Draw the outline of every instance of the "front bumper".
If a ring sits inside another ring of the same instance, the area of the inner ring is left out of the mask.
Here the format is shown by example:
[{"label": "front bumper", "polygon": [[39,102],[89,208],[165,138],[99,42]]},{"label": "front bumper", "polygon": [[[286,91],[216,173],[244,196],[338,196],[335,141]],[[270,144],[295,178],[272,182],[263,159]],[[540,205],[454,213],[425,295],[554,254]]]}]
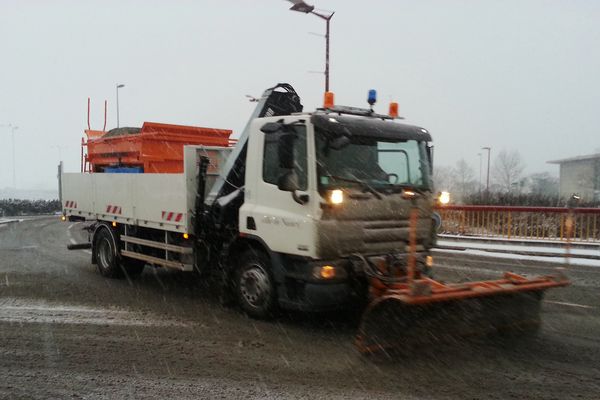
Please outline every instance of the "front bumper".
[{"label": "front bumper", "polygon": [[301,287],[296,289],[296,296],[287,296],[284,298],[280,295],[280,307],[291,310],[312,311],[325,311],[338,309],[342,308],[350,302],[353,297],[354,292],[351,286],[348,282],[338,283],[329,283],[321,284],[305,282],[298,282],[297,285]]},{"label": "front bumper", "polygon": [[[339,309],[353,302],[366,302],[368,295],[368,281],[364,271],[363,262],[357,258],[349,259],[328,260],[288,259],[282,258],[282,272],[278,290],[278,294],[280,306],[285,309],[308,311],[323,311]],[[337,269],[343,269],[344,273],[331,280],[319,279],[313,274],[314,268],[319,265],[333,265]],[[425,262],[428,252],[419,252],[417,256],[417,269],[424,275],[431,276],[430,269]],[[381,255],[373,255],[362,258],[379,264],[389,256]],[[405,254],[395,255],[395,262],[401,265],[406,265],[409,257]]]}]

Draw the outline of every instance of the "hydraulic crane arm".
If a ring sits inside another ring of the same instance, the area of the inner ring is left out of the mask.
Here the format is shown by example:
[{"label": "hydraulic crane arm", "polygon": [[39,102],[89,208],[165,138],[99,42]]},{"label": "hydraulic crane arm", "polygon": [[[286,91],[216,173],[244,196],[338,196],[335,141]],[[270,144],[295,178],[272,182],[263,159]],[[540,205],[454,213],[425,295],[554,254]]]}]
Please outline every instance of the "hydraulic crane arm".
[{"label": "hydraulic crane arm", "polygon": [[245,153],[250,132],[251,122],[256,118],[275,116],[283,116],[302,111],[303,107],[300,102],[300,98],[292,86],[286,83],[280,83],[275,86],[266,90],[260,98],[256,107],[239,138],[235,147],[232,151],[209,193],[205,200],[205,204],[212,205],[217,199],[229,194],[244,185],[245,161]]}]

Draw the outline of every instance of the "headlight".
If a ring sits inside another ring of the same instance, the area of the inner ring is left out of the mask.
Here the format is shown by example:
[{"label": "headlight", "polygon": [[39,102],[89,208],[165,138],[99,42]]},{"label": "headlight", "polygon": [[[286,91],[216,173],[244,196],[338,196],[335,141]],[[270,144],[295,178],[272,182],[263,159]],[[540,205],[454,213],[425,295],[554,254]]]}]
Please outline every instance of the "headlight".
[{"label": "headlight", "polygon": [[343,203],[344,199],[344,195],[342,190],[336,189],[337,190],[332,190],[329,194],[329,202],[332,204],[339,204]]},{"label": "headlight", "polygon": [[449,204],[450,200],[450,193],[446,191],[442,191],[444,192],[441,192],[438,199],[440,204],[445,205]]}]

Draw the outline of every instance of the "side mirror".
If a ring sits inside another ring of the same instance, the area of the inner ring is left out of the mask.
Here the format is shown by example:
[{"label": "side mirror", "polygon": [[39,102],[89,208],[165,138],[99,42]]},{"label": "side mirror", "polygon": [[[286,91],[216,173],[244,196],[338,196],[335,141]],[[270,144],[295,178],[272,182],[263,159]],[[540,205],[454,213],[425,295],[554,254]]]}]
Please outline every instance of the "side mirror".
[{"label": "side mirror", "polygon": [[283,128],[283,124],[278,122],[269,122],[265,124],[259,129],[264,133],[266,134],[270,134],[278,132],[282,130]]},{"label": "side mirror", "polygon": [[427,157],[429,162],[430,169],[430,173],[433,174],[433,145],[429,146],[426,146],[427,153]]},{"label": "side mirror", "polygon": [[283,191],[294,192],[299,189],[298,177],[296,173],[292,168],[279,177],[278,182],[278,189]]},{"label": "side mirror", "polygon": [[278,189],[284,191],[291,192],[293,200],[302,205],[306,204],[309,200],[309,196],[306,194],[298,194],[299,186],[298,177],[295,170],[291,169],[284,173],[278,180]]},{"label": "side mirror", "polygon": [[295,164],[294,155],[294,148],[296,137],[296,135],[292,133],[288,133],[280,136],[278,142],[278,152],[279,164],[280,168],[288,169],[289,170],[294,169]]}]

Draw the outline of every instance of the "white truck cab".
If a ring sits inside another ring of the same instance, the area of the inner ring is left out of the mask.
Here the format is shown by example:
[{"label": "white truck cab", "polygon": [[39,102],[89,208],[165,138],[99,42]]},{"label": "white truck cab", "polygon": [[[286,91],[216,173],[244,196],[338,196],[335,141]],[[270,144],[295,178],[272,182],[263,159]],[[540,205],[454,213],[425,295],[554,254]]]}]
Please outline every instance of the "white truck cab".
[{"label": "white truck cab", "polygon": [[289,307],[304,308],[324,308],[338,306],[362,286],[348,283],[358,275],[363,258],[406,264],[409,211],[415,207],[419,209],[418,236],[419,263],[426,269],[426,259],[434,240],[432,215],[433,203],[430,174],[431,164],[429,143],[432,139],[425,129],[400,123],[378,116],[346,114],[342,111],[321,110],[314,113],[257,119],[252,122],[246,159],[244,201],[239,210],[239,233],[247,240],[255,240],[269,252],[274,279],[279,282],[278,301]]}]

